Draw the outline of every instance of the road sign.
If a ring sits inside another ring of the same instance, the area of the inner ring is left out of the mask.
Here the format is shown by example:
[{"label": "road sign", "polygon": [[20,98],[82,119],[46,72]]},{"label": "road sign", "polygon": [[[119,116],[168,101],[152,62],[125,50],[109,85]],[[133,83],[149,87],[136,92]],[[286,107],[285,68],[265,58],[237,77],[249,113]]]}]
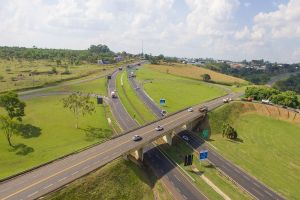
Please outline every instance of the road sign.
[{"label": "road sign", "polygon": [[202,151],[200,151],[200,155],[199,156],[200,160],[204,160],[208,158],[208,151],[206,150]]},{"label": "road sign", "polygon": [[209,135],[209,130],[206,129],[202,131],[202,137],[205,139],[207,139]]},{"label": "road sign", "polygon": [[166,100],[164,99],[160,99],[160,105],[165,105],[166,104]]},{"label": "road sign", "polygon": [[192,165],[193,159],[193,155],[192,154],[190,155],[186,155],[185,157],[184,166],[187,166]]},{"label": "road sign", "polygon": [[97,96],[97,104],[103,104],[103,97],[99,96]]}]

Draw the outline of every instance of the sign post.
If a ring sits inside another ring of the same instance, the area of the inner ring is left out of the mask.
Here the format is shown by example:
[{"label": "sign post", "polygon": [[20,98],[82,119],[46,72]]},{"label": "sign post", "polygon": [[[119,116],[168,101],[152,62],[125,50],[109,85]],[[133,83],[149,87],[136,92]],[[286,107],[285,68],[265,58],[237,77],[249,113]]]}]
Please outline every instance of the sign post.
[{"label": "sign post", "polygon": [[[200,161],[204,161],[205,160],[208,158],[208,150],[202,150],[204,151],[200,151],[199,157]],[[202,169],[202,163],[200,162],[201,167]]]},{"label": "sign post", "polygon": [[163,106],[166,104],[166,100],[162,98],[161,100],[160,98],[160,105]]}]

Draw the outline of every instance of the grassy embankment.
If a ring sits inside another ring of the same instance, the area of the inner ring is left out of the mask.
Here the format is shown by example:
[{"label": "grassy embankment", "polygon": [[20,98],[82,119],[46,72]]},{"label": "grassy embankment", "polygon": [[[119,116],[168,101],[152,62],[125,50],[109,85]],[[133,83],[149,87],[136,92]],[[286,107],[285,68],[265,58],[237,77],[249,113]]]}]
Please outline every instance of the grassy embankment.
[{"label": "grassy embankment", "polygon": [[[0,59],[0,92],[12,90],[18,90],[27,88],[38,87],[52,83],[73,79],[97,73],[98,74],[105,74],[114,69],[114,65],[104,65],[90,64],[86,63],[79,65],[70,65],[63,63],[62,66],[57,66],[56,61],[44,60],[37,60],[33,61],[23,60],[6,60]],[[63,74],[66,69],[66,65],[70,74]],[[56,69],[57,73],[53,73],[54,68]]]},{"label": "grassy embankment", "polygon": [[[288,111],[284,109],[259,104],[243,103],[231,103],[231,104],[221,107],[209,114],[210,127],[212,133],[211,137],[212,141],[211,144],[215,146],[223,155],[272,188],[283,195],[288,199],[297,199],[300,195],[299,189],[300,159],[300,142],[299,144],[300,136],[299,132],[300,128],[300,116]],[[221,123],[228,122],[237,130],[240,141],[235,142],[222,138],[221,133]]]},{"label": "grassy embankment", "polygon": [[174,112],[176,111],[192,105],[198,104],[203,102],[226,94],[226,92],[220,88],[204,83],[204,82],[182,77],[176,76],[169,74],[163,73],[152,69],[154,68],[148,65],[136,71],[137,79],[151,98],[159,105],[159,101],[162,97],[166,99],[166,105],[161,107],[169,112]]},{"label": "grassy embankment", "polygon": [[127,77],[127,73],[125,71],[123,72],[118,74],[116,79],[117,83],[116,82],[117,87],[118,95],[121,101],[128,112],[139,124],[143,124],[147,122],[153,121],[155,118],[154,114],[151,112],[139,98],[131,86],[129,82]]},{"label": "grassy embankment", "polygon": [[[23,123],[27,125],[27,132],[19,136],[13,136],[12,142],[18,147],[14,149],[8,146],[7,142],[3,134],[0,135],[0,179],[51,160],[73,151],[110,137],[112,132],[107,121],[106,117],[110,116],[109,107],[96,105],[96,113],[90,116],[89,115],[80,118],[79,129],[75,129],[75,122],[74,117],[71,112],[63,108],[61,100],[64,96],[50,96],[48,97],[34,97],[25,101],[27,106],[25,111],[26,115],[24,119]],[[80,90],[84,92],[88,91],[102,94],[106,93],[105,77],[91,82],[84,83],[79,86],[74,85],[69,87],[69,91],[76,91]],[[94,133],[94,137],[86,137],[87,132]]]},{"label": "grassy embankment", "polygon": [[150,68],[163,73],[171,74],[184,77],[191,78],[197,80],[202,80],[201,75],[205,74],[209,74],[211,78],[211,82],[212,81],[216,83],[230,85],[246,85],[249,83],[248,82],[242,79],[235,77],[216,72],[211,70],[200,67],[194,66],[195,65],[177,64],[168,65],[164,64],[166,65],[148,65]]},{"label": "grassy embankment", "polygon": [[119,159],[84,177],[75,181],[66,187],[59,191],[54,193],[47,196],[46,199],[51,200],[67,200],[71,199],[76,200],[98,199],[105,200],[111,199],[134,200],[149,200],[154,199],[153,194],[151,188],[151,184],[148,178],[146,173],[142,170],[135,164],[129,161],[126,161],[122,159]]},{"label": "grassy embankment", "polygon": [[[209,178],[212,182],[230,197],[234,199],[249,199],[249,197],[245,194],[231,182],[218,172],[215,168],[211,167],[207,167],[203,168],[200,167],[200,162],[195,159],[196,167],[204,172],[205,176]],[[123,79],[125,93],[132,95],[127,95],[128,99],[124,102],[125,97],[120,92],[122,88],[118,88],[118,92],[121,100],[125,107],[129,112],[132,117],[134,112],[129,111],[134,109],[132,105],[140,105],[139,109],[142,115],[147,114],[148,110],[143,103],[141,105],[141,100],[135,95],[131,93],[132,89],[127,81],[124,80],[128,78],[125,76]],[[164,150],[172,159],[183,167],[183,157],[188,153],[192,152],[191,148],[182,142],[178,142],[176,139],[177,143],[173,146],[168,148],[168,145],[164,145]],[[189,168],[184,167],[187,172],[196,180],[196,184],[203,193],[207,196],[212,199],[222,199],[222,197],[217,193],[208,185],[203,180],[200,176],[193,173],[189,172]],[[175,80],[181,81],[186,87],[189,82],[187,83],[186,79],[179,77],[174,77],[170,75],[173,79],[170,80]],[[128,100],[129,99],[136,102],[133,104],[127,103]],[[150,73],[152,69],[148,69],[145,73],[152,74]],[[120,81],[122,74],[116,80]],[[139,69],[138,76],[140,75],[140,71],[144,69]],[[203,91],[203,86],[210,87],[205,85],[200,87]],[[157,73],[154,73],[154,76],[157,77]],[[195,153],[195,158],[199,157]],[[191,84],[195,84],[194,82]],[[167,84],[173,84],[172,83]],[[140,103],[137,102],[140,101]]]}]

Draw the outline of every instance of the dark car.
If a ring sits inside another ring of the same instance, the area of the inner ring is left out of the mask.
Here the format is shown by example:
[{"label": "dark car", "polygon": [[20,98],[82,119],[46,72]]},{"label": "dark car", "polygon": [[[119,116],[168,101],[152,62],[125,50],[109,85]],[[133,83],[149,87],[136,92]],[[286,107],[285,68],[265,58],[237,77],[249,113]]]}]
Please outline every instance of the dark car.
[{"label": "dark car", "polygon": [[132,138],[133,141],[138,141],[142,140],[142,137],[138,135],[134,135]]}]

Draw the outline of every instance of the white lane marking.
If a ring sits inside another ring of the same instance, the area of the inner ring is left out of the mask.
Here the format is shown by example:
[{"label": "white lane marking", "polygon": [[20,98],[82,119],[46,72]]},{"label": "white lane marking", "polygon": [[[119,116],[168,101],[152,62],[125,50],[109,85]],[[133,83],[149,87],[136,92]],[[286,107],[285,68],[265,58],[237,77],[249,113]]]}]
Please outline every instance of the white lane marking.
[{"label": "white lane marking", "polygon": [[39,192],[40,191],[37,191],[27,196],[29,198],[33,196]]},{"label": "white lane marking", "polygon": [[75,172],[70,175],[74,175],[80,172],[78,171]]},{"label": "white lane marking", "polygon": [[57,181],[60,182],[64,180],[68,178],[66,177],[63,178]]},{"label": "white lane marking", "polygon": [[49,185],[44,187],[43,189],[46,189],[54,185],[52,184]]},{"label": "white lane marking", "polygon": [[181,182],[179,178],[175,175],[173,176],[180,182]]},{"label": "white lane marking", "polygon": [[105,159],[109,158],[109,155],[106,156],[102,159],[107,160]]},{"label": "white lane marking", "polygon": [[88,165],[84,167],[83,170],[87,169],[91,166]]},{"label": "white lane marking", "polygon": [[182,195],[184,199],[186,199],[188,198],[183,194]]},{"label": "white lane marking", "polygon": [[262,197],[263,197],[263,194],[259,192],[259,191],[254,188],[253,189],[254,191]]},{"label": "white lane marking", "polygon": [[240,171],[234,168],[233,169],[234,171],[240,174]]},{"label": "white lane marking", "polygon": [[244,175],[243,176],[244,178],[248,180],[250,180],[250,178],[248,176]]},{"label": "white lane marking", "polygon": [[258,187],[260,187],[260,185],[259,185],[255,182],[253,182],[254,185]]},{"label": "white lane marking", "polygon": [[273,197],[273,193],[272,195],[269,191],[265,190],[263,191],[265,192],[272,197]]},{"label": "white lane marking", "polygon": [[102,161],[98,161],[94,162],[94,164],[97,164],[101,162]]}]

